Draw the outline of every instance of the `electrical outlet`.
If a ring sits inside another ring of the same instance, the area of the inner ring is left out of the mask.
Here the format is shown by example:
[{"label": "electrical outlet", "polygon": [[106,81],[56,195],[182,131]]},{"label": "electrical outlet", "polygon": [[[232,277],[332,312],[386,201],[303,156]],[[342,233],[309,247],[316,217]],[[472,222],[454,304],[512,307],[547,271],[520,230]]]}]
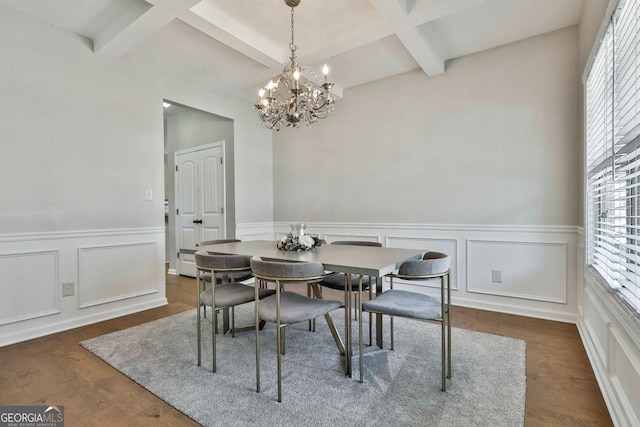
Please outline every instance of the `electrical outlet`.
[{"label": "electrical outlet", "polygon": [[145,200],[148,201],[152,201],[153,199],[153,190],[151,189],[146,189],[145,194]]},{"label": "electrical outlet", "polygon": [[502,283],[502,271],[498,270],[492,270],[492,282],[495,283]]},{"label": "electrical outlet", "polygon": [[63,283],[62,284],[62,295],[63,297],[70,296],[74,295],[74,282],[65,282]]}]

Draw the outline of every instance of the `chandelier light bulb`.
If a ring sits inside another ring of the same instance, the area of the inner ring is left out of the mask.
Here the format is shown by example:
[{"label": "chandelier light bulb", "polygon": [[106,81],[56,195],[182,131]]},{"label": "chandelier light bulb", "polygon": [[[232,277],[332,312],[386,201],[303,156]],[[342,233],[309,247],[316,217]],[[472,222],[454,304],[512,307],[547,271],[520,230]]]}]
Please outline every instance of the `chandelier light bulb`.
[{"label": "chandelier light bulb", "polygon": [[259,91],[259,97],[262,98],[263,98],[266,92],[267,91],[263,88],[262,87]]}]

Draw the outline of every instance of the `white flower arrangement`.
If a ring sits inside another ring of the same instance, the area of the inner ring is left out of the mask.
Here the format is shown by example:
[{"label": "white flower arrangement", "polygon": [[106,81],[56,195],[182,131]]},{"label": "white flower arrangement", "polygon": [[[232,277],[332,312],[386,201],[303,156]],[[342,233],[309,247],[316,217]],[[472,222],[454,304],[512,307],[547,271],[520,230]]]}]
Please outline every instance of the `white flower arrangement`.
[{"label": "white flower arrangement", "polygon": [[289,233],[276,242],[278,249],[292,251],[306,251],[322,245],[319,238],[304,234],[298,237],[299,236],[294,237],[291,233]]}]

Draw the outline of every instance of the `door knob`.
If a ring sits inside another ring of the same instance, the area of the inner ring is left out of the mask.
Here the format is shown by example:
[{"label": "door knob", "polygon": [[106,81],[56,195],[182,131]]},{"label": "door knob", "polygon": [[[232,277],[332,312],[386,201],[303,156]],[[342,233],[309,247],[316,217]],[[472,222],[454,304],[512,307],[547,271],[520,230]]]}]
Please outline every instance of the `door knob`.
[{"label": "door knob", "polygon": [[204,222],[201,220],[193,220],[193,223],[197,224],[201,224]]}]

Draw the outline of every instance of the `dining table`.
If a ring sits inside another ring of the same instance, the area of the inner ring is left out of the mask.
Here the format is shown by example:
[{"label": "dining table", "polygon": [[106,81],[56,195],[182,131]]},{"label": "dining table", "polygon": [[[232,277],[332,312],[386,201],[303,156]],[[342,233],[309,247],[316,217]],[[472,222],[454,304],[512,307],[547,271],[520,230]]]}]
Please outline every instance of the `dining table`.
[{"label": "dining table", "polygon": [[[362,277],[367,276],[375,278],[376,294],[380,294],[383,290],[383,277],[393,272],[405,261],[420,259],[426,250],[398,248],[345,245],[322,245],[306,251],[291,251],[279,249],[276,241],[266,240],[254,240],[201,246],[200,249],[215,253],[254,256],[262,258],[294,262],[320,262],[326,271],[332,272],[345,273],[345,339],[343,343],[336,328],[328,315],[327,322],[340,352],[345,355],[345,373],[351,377],[352,367],[351,358],[353,351],[351,328],[351,309],[349,293],[351,292],[352,276]],[[377,314],[376,319],[376,344],[377,348],[383,348],[383,338],[382,315]]]}]

